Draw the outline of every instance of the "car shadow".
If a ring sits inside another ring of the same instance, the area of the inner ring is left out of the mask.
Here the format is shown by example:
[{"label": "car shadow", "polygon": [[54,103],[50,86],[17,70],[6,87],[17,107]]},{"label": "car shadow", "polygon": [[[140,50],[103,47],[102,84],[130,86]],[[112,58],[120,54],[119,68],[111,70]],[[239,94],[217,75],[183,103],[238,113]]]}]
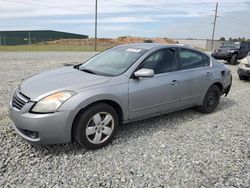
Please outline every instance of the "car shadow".
[{"label": "car shadow", "polygon": [[[101,149],[93,151],[92,150],[88,150],[78,144],[74,142],[73,143],[53,145],[43,146],[32,146],[38,153],[39,151],[40,156],[53,155],[57,156],[64,155],[75,155],[79,154],[83,155],[89,152],[96,152],[104,150],[109,147],[115,147],[117,144],[121,146],[133,140],[145,135],[150,136],[158,131],[169,131],[178,129],[178,127],[185,123],[194,119],[202,118],[202,117],[207,115],[201,113],[194,108],[191,108],[179,111],[155,117],[139,121],[123,124],[120,127],[117,134],[111,143],[107,146]],[[214,113],[225,110],[225,109],[233,107],[237,103],[233,100],[228,98],[221,101],[218,107]]]}]

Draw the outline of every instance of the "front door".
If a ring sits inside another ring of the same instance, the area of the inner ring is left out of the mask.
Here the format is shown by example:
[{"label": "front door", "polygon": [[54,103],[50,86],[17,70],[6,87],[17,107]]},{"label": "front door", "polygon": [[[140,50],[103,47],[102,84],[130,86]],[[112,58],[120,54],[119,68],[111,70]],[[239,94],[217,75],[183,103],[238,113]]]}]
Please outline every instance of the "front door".
[{"label": "front door", "polygon": [[179,107],[179,90],[178,79],[176,73],[177,67],[176,58],[176,54],[174,49],[164,49],[155,52],[148,56],[140,66],[140,68],[144,68],[153,69],[155,73],[155,76],[151,78],[131,78],[129,81],[129,115],[131,120],[140,118],[145,117],[149,117],[161,113],[171,111]]}]

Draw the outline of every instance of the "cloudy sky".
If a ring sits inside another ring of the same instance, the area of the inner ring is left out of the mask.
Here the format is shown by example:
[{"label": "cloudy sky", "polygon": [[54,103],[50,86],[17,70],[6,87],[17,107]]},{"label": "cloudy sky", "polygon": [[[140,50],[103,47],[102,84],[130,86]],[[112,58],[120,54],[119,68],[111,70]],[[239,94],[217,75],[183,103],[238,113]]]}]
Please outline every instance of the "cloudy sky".
[{"label": "cloudy sky", "polygon": [[[219,1],[218,18],[215,38],[226,37],[243,37],[250,38],[250,0],[205,0],[174,0],[103,0],[98,0],[98,33],[99,37],[115,37],[125,35],[149,37],[189,38],[211,38],[213,17],[216,2]],[[0,30],[32,30],[41,29],[56,30],[84,34],[86,34],[92,37],[94,33],[94,22],[95,0],[42,0],[38,1],[30,0],[0,0]]]}]

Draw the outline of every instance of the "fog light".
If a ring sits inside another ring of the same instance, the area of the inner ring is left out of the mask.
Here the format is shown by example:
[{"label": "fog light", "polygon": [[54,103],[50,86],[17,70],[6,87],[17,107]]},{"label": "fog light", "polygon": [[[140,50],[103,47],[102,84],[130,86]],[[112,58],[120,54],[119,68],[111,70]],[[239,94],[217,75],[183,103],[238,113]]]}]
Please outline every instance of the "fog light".
[{"label": "fog light", "polygon": [[26,130],[22,130],[22,133],[29,137],[33,139],[37,139],[39,135],[38,132]]},{"label": "fog light", "polygon": [[30,135],[30,137],[34,139],[38,138],[38,133],[36,132],[32,132]]}]

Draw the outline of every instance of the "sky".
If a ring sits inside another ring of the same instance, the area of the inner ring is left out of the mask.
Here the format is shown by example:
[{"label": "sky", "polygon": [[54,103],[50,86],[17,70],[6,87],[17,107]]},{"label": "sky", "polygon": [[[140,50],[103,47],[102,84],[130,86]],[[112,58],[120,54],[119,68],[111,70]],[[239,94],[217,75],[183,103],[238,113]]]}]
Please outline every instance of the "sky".
[{"label": "sky", "polygon": [[[98,37],[114,38],[120,36],[156,37],[179,38],[188,38],[207,39],[211,38],[213,25],[214,13],[216,2],[219,2],[218,15],[215,34],[215,38],[218,39],[223,36],[227,38],[231,37],[235,38],[241,37],[250,38],[250,0],[193,0],[113,0],[98,0]],[[94,37],[94,28],[95,0],[42,0],[38,1],[30,0],[0,0],[0,30],[36,30],[40,29],[49,30],[55,30],[89,35],[90,37]]]}]

